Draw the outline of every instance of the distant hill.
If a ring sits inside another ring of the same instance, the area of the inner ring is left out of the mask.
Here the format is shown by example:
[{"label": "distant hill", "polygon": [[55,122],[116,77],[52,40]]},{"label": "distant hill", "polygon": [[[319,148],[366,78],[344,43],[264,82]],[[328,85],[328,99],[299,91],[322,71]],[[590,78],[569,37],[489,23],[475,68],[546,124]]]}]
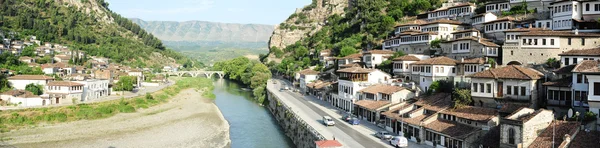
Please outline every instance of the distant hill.
[{"label": "distant hill", "polygon": [[251,24],[240,24],[224,23],[200,21],[188,21],[184,22],[164,21],[146,21],[135,18],[130,19],[135,23],[139,25],[144,29],[163,41],[167,46],[172,45],[176,45],[180,46],[184,45],[205,46],[219,46],[221,45],[246,47],[254,45],[258,47],[265,47],[275,27],[271,25]]},{"label": "distant hill", "polygon": [[274,29],[273,25],[249,24],[244,24],[224,23],[200,21],[188,21],[184,22],[164,21],[146,21],[135,18],[131,18],[132,21],[140,26],[146,31],[151,33],[163,42],[168,47],[181,52],[190,57],[198,59],[208,64],[220,61],[231,59],[239,56],[256,57],[260,54],[264,54],[268,53],[268,41]]}]

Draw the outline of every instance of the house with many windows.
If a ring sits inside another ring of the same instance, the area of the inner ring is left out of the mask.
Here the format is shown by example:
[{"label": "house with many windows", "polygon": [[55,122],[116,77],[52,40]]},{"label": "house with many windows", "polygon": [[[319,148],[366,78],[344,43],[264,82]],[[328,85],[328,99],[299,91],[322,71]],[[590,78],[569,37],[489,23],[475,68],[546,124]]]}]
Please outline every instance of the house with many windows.
[{"label": "house with many windows", "polygon": [[533,69],[512,65],[491,69],[490,69],[467,76],[471,78],[471,93],[475,106],[479,106],[491,108],[496,108],[504,102],[509,102],[525,104],[529,106],[537,107],[539,94],[541,91],[541,84],[539,80],[543,78],[543,74]]},{"label": "house with many windows", "polygon": [[28,84],[33,84],[38,85],[45,86],[49,83],[55,80],[53,77],[42,75],[18,75],[10,77],[9,76],[8,80],[11,86],[16,89],[24,90]]},{"label": "house with many windows", "polygon": [[372,85],[382,83],[387,83],[391,81],[391,75],[376,69],[367,69],[359,67],[353,67],[337,70],[338,75],[339,73],[338,82],[338,97],[336,101],[338,103],[333,105],[351,113],[354,107],[354,103],[358,100],[357,92]]},{"label": "house with many windows", "polygon": [[45,92],[49,97],[51,101],[51,104],[72,104],[78,101],[80,101],[83,97],[84,84],[79,83],[70,81],[52,81],[46,85]]},{"label": "house with many windows", "polygon": [[456,76],[456,60],[446,57],[434,57],[436,58],[431,58],[423,60],[418,61],[411,64],[412,69],[411,74],[411,79],[419,84],[421,90],[426,92],[431,84],[432,83],[439,80],[446,80],[453,81],[453,77]]},{"label": "house with many windows", "polygon": [[599,17],[600,13],[600,2],[596,1],[557,1],[550,3],[551,21],[552,30],[570,30],[577,29],[582,32],[600,32],[600,27],[597,21]]},{"label": "house with many windows", "polygon": [[337,59],[338,65],[339,66],[361,62],[362,57],[362,53],[355,53],[357,54],[353,54],[340,58]]},{"label": "house with many windows", "polygon": [[431,21],[432,20],[454,19],[457,17],[469,16],[473,14],[476,7],[475,4],[471,3],[460,3],[455,5],[439,8],[429,12],[427,12],[427,19]]},{"label": "house with many windows", "polygon": [[363,60],[362,60],[367,68],[375,68],[379,65],[384,61],[393,56],[395,52],[394,51],[386,50],[371,50],[363,53]]},{"label": "house with many windows", "polygon": [[553,122],[554,118],[552,111],[541,109],[535,110],[531,108],[521,108],[510,115],[505,117],[500,120],[500,148],[528,147],[533,144],[533,143],[542,132],[540,131],[548,130],[547,127]]},{"label": "house with many windows", "polygon": [[472,23],[471,22],[472,27],[478,30],[483,30],[484,25],[482,24],[484,23],[496,20],[498,18],[495,14],[487,12],[487,13],[478,14],[471,17]]},{"label": "house with many windows", "polygon": [[485,10],[486,12],[495,13],[499,13],[503,11],[509,11],[511,7],[509,1],[503,0],[495,0],[497,1],[492,1],[485,4]]},{"label": "house with many windows", "polygon": [[453,33],[454,36],[452,40],[445,41],[440,44],[442,51],[440,55],[446,56],[455,59],[469,58],[484,57],[488,57],[496,60],[499,56],[499,50],[500,46],[494,43],[489,40],[482,37],[479,31],[474,29],[459,31]]},{"label": "house with many windows", "polygon": [[369,122],[376,122],[380,121],[381,113],[388,110],[389,106],[395,106],[400,105],[406,101],[406,100],[411,99],[415,96],[414,92],[402,87],[398,86],[383,84],[375,84],[377,85],[372,85],[359,91],[358,92],[358,100],[355,104],[355,112],[358,117]]},{"label": "house with many windows", "polygon": [[412,72],[412,68],[413,69],[410,65],[418,61],[428,59],[431,57],[426,55],[408,54],[410,55],[406,55],[398,57],[393,59],[393,73],[401,78],[405,80],[411,80],[410,76]]}]

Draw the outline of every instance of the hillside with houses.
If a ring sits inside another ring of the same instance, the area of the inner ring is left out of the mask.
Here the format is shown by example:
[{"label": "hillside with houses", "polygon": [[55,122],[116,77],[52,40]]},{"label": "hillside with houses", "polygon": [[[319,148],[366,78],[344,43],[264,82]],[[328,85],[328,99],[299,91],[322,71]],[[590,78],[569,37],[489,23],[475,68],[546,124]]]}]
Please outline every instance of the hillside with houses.
[{"label": "hillside with houses", "polygon": [[[281,49],[271,47],[271,57],[277,56],[281,61],[262,59],[276,73],[291,81],[301,94],[314,97],[363,120],[374,123],[388,131],[401,135],[418,144],[439,147],[541,147],[597,147],[593,139],[600,135],[600,123],[598,119],[600,112],[600,45],[600,1],[526,0],[480,1],[450,0],[437,4],[433,2],[426,4],[433,7],[412,7],[402,15],[391,13],[397,7],[422,6],[422,1],[358,1],[352,2],[345,12],[345,16],[333,15],[326,20],[327,24],[323,29]],[[378,15],[396,23],[391,25],[385,21],[374,21],[367,17],[386,9],[387,13]],[[379,30],[375,27],[385,27]]]}]

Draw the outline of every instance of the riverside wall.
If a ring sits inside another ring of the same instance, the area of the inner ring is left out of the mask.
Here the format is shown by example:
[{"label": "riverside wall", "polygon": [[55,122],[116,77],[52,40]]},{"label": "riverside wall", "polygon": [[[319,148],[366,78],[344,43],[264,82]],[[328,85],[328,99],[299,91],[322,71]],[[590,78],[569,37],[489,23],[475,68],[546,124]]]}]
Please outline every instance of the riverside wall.
[{"label": "riverside wall", "polygon": [[296,114],[295,114],[293,110],[282,101],[268,89],[267,98],[269,102],[267,106],[266,106],[275,118],[277,122],[282,128],[285,133],[285,135],[289,137],[298,148],[316,148],[315,141],[324,140],[326,139],[312,127]]}]

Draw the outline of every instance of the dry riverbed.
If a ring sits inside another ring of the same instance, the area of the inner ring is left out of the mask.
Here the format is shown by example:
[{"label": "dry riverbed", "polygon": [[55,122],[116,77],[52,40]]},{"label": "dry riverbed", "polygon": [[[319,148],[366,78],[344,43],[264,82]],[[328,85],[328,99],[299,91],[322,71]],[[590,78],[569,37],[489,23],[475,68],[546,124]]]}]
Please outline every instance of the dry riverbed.
[{"label": "dry riverbed", "polygon": [[73,122],[41,126],[33,128],[23,129],[1,134],[1,138],[5,140],[2,144],[19,147],[42,147],[46,148],[53,147],[68,148],[93,147],[104,148],[113,147],[117,148],[126,147],[140,147],[147,148],[158,147],[162,148],[167,147],[171,148],[176,147],[202,147],[213,148],[230,147],[229,126],[219,110],[212,100],[202,99],[202,92],[198,92],[193,89],[183,90],[174,97],[169,102],[146,109],[141,109],[134,113],[121,113],[107,119],[77,121]]}]

